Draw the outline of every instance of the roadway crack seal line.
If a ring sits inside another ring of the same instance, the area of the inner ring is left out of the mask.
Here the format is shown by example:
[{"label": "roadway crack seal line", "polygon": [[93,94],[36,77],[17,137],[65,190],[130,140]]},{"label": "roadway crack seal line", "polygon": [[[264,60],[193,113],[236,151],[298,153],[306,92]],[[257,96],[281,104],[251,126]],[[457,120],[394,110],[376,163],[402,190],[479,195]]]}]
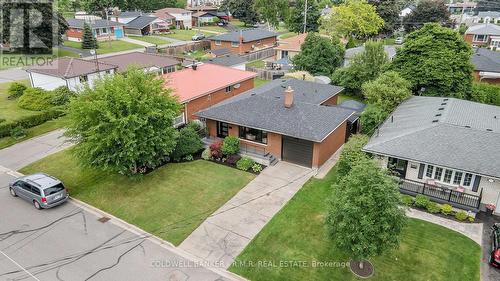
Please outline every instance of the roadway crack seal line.
[{"label": "roadway crack seal line", "polygon": [[18,177],[20,177],[24,175],[18,172],[8,168],[0,165],[0,172],[4,173],[17,178]]},{"label": "roadway crack seal line", "polygon": [[14,260],[7,255],[2,251],[0,251],[1,254],[3,255],[18,267],[21,269],[34,279],[38,281],[42,281],[36,277],[31,273],[27,270]]}]

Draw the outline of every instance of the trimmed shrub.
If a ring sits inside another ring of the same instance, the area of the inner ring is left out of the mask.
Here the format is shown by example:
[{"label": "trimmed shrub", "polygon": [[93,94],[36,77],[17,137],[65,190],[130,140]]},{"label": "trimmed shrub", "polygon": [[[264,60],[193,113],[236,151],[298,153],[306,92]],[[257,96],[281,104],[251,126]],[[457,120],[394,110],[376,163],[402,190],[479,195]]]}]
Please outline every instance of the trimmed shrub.
[{"label": "trimmed shrub", "polygon": [[203,137],[206,135],[205,132],[205,128],[204,130],[202,123],[198,120],[194,120],[196,121],[190,121],[186,126],[186,127],[191,129],[198,133],[201,136],[199,137]]},{"label": "trimmed shrub", "polygon": [[24,93],[27,88],[27,86],[23,84],[18,82],[11,83],[7,91],[8,93],[8,99],[15,99],[21,97]]},{"label": "trimmed shrub", "polygon": [[441,213],[446,215],[450,215],[453,211],[453,209],[451,205],[447,204],[443,204],[441,207]]},{"label": "trimmed shrub", "polygon": [[485,83],[474,83],[472,89],[471,100],[474,101],[482,103],[495,105],[500,106],[500,85],[491,84]]},{"label": "trimmed shrub", "polygon": [[25,137],[26,135],[26,133],[23,127],[22,126],[18,126],[14,128],[13,128],[10,133],[11,137],[17,140]]},{"label": "trimmed shrub", "polygon": [[212,157],[210,148],[206,148],[202,153],[201,155],[202,159],[206,160],[210,160],[211,158]]},{"label": "trimmed shrub", "polygon": [[430,213],[435,214],[440,212],[441,210],[441,206],[438,204],[434,202],[429,202],[426,207],[427,211]]},{"label": "trimmed shrub", "polygon": [[469,216],[468,215],[467,220],[472,223],[473,221],[474,223],[475,219],[473,216]]},{"label": "trimmed shrub", "polygon": [[256,162],[252,159],[248,157],[243,157],[236,163],[236,167],[241,170],[246,171],[250,169],[255,163]]},{"label": "trimmed shrub", "polygon": [[180,130],[179,138],[177,139],[177,143],[175,148],[171,155],[174,161],[178,161],[182,158],[188,155],[191,155],[199,151],[203,148],[203,143],[201,140],[199,135],[192,129],[188,127],[185,127]]},{"label": "trimmed shrub", "polygon": [[429,205],[430,201],[430,199],[426,196],[420,194],[416,196],[415,200],[415,204],[416,206],[421,208],[425,208]]},{"label": "trimmed shrub", "polygon": [[224,138],[223,144],[221,150],[224,155],[231,155],[238,154],[240,150],[240,141],[238,137],[232,136],[228,136]]},{"label": "trimmed shrub", "polygon": [[414,197],[408,195],[405,195],[401,196],[401,203],[407,206],[412,206],[414,203]]},{"label": "trimmed shrub", "polygon": [[44,90],[40,88],[29,88],[24,91],[24,93],[18,100],[18,106],[23,109],[35,111],[40,111],[45,110],[52,107],[52,93]]},{"label": "trimmed shrub", "polygon": [[252,167],[252,171],[255,173],[260,173],[263,169],[262,165],[258,164],[259,163],[255,163]]},{"label": "trimmed shrub", "polygon": [[188,161],[193,161],[194,159],[195,158],[191,155],[188,155],[184,157],[183,160]]},{"label": "trimmed shrub", "polygon": [[460,221],[464,221],[466,220],[468,216],[466,212],[464,211],[460,211],[455,214],[455,218]]},{"label": "trimmed shrub", "polygon": [[39,114],[25,117],[12,122],[7,122],[0,124],[0,137],[10,136],[11,130],[16,127],[20,126],[26,129],[39,125],[53,119],[63,116],[64,112],[59,108],[53,108],[43,112]]},{"label": "trimmed shrub", "polygon": [[222,157],[222,153],[221,149],[222,145],[222,141],[216,141],[210,145],[210,149],[212,157],[217,160],[220,160]]},{"label": "trimmed shrub", "polygon": [[62,86],[57,88],[52,91],[52,96],[51,103],[54,105],[58,106],[67,104],[74,97],[76,97],[76,93],[70,90],[69,89],[69,88],[65,86]]},{"label": "trimmed shrub", "polygon": [[226,160],[228,164],[235,165],[242,157],[240,155],[236,154],[234,155],[229,155]]}]

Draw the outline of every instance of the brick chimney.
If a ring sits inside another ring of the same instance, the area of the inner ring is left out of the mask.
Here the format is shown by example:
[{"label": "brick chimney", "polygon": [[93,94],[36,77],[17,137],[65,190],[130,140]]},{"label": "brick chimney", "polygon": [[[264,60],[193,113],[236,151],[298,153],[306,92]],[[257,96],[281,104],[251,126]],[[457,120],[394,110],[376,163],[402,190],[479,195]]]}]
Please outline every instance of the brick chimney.
[{"label": "brick chimney", "polygon": [[292,86],[288,86],[285,91],[284,94],[285,98],[284,99],[284,106],[287,108],[291,108],[293,104],[294,98],[294,90],[290,87]]}]

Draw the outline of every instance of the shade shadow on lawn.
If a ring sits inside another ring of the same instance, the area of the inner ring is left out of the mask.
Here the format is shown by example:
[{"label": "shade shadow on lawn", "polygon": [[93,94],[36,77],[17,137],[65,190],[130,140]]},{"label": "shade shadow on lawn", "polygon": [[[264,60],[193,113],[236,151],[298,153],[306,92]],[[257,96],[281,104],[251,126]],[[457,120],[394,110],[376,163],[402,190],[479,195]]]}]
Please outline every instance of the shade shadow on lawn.
[{"label": "shade shadow on lawn", "polygon": [[238,192],[243,187],[254,178],[252,174],[204,160],[181,163],[168,164],[150,173],[139,180],[86,168],[79,167],[69,149],[50,156],[21,169],[21,173],[45,172],[62,180],[68,188],[72,196],[124,220],[175,244],[179,244],[211,214]]},{"label": "shade shadow on lawn", "polygon": [[[265,227],[237,258],[235,262],[229,270],[254,281],[261,280],[361,280],[354,277],[345,263],[349,261],[349,257],[336,248],[328,236],[324,223],[327,208],[326,199],[330,196],[332,183],[336,180],[336,173],[333,169],[324,180],[311,179]],[[475,242],[458,233],[437,225],[416,219],[410,219],[408,225],[403,234],[400,248],[380,257],[371,259],[375,267],[375,275],[367,280],[396,281],[446,280],[455,281],[462,280],[466,281],[479,280],[480,248]],[[308,265],[298,264],[290,267],[279,263],[284,261],[304,261]],[[330,262],[330,264],[312,266],[313,261]]]}]

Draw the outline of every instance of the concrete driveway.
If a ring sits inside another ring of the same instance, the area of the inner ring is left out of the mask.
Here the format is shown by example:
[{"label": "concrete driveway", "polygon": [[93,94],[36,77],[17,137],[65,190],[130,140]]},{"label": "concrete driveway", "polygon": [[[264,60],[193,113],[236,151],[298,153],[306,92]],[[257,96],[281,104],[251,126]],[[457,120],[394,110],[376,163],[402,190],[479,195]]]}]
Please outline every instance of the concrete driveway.
[{"label": "concrete driveway", "polygon": [[181,243],[180,248],[212,264],[216,264],[227,269],[235,259],[251,241],[283,206],[288,202],[303,185],[314,174],[314,170],[282,161],[276,165],[267,168],[224,205],[211,215],[189,236]]},{"label": "concrete driveway", "polygon": [[16,81],[21,80],[25,80],[29,79],[29,77],[26,71],[20,68],[11,68],[13,69],[1,70],[0,73],[0,83],[3,83]]},{"label": "concrete driveway", "polygon": [[7,184],[15,176],[5,168],[0,168],[0,280],[178,280],[226,280],[237,279],[226,273],[217,273],[201,266],[186,254],[169,245],[162,245],[142,233],[138,233],[132,228],[128,228],[115,219],[99,222],[102,215],[72,202],[68,202],[56,208],[38,211],[30,203],[9,194]]}]

